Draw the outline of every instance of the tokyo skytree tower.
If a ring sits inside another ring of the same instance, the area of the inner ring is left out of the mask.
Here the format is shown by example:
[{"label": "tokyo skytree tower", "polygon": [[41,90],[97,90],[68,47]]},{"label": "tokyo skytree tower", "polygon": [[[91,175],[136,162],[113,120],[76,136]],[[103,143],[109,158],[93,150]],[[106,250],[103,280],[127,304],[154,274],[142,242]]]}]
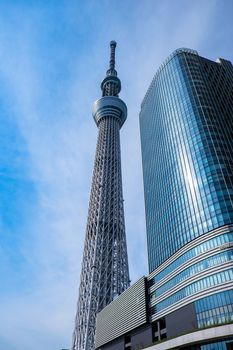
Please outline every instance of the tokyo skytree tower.
[{"label": "tokyo skytree tower", "polygon": [[118,96],[121,89],[121,83],[118,77],[115,68],[115,54],[116,42],[111,40],[110,45],[111,50],[110,56],[109,68],[104,79],[101,84],[102,93],[102,97],[93,103],[93,116],[99,130],[94,167],[88,214],[80,283],[79,294],[75,323],[75,327],[73,335],[72,350],[91,350],[95,348],[94,345],[96,314],[112,301],[114,297],[122,293],[129,285],[129,277],[123,203],[120,144],[120,134],[119,132],[127,117],[127,109],[126,105]]}]

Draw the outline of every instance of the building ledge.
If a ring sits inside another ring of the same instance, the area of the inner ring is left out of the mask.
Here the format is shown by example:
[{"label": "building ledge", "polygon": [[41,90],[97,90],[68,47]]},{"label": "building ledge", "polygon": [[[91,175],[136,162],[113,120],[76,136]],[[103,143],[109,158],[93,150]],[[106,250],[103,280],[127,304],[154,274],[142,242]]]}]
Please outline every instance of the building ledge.
[{"label": "building ledge", "polygon": [[197,343],[204,342],[210,340],[214,340],[219,338],[222,339],[232,335],[233,333],[233,324],[226,324],[228,325],[217,326],[200,330],[183,335],[154,345],[147,348],[147,350],[160,350],[173,349],[188,345],[191,345]]}]

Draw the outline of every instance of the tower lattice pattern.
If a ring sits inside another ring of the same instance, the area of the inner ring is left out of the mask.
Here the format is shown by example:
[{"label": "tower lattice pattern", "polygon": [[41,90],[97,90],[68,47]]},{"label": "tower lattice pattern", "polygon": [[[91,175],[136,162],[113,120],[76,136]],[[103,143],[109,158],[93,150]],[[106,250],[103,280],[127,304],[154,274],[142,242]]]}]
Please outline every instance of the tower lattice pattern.
[{"label": "tower lattice pattern", "polygon": [[86,232],[80,283],[78,304],[73,337],[72,350],[90,350],[94,349],[94,342],[96,314],[112,301],[114,297],[123,292],[129,285],[129,277],[124,218],[122,186],[121,164],[120,149],[120,135],[119,131],[126,118],[127,112],[126,104],[118,97],[121,87],[120,81],[117,77],[117,73],[115,69],[115,50],[116,44],[113,40],[110,44],[111,49],[109,69],[106,76],[101,85],[103,93],[103,97],[94,103],[93,111],[93,115],[99,130],[94,166]]}]

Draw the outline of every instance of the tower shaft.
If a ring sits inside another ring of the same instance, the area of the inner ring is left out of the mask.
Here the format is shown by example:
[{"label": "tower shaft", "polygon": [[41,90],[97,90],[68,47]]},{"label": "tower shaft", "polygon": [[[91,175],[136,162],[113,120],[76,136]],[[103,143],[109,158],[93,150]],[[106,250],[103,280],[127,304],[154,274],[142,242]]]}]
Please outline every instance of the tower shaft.
[{"label": "tower shaft", "polygon": [[107,76],[102,83],[103,97],[94,103],[93,111],[93,115],[99,130],[95,159],[88,215],[80,283],[78,304],[73,337],[72,350],[90,350],[94,349],[94,342],[96,314],[112,301],[116,295],[120,294],[129,286],[129,278],[127,253],[124,218],[121,169],[120,135],[119,131],[126,118],[127,111],[125,103],[117,97],[120,90],[120,82],[116,75],[117,74],[114,68],[115,60],[115,52],[111,46],[110,68],[107,72]]}]

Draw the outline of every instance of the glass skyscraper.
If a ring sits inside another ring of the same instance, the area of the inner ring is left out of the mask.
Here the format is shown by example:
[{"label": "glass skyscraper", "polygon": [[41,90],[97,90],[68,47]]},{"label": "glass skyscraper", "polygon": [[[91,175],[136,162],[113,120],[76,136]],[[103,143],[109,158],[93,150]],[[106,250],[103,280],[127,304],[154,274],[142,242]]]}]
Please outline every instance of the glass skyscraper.
[{"label": "glass skyscraper", "polygon": [[166,315],[173,313],[177,318],[184,311],[184,318],[201,328],[215,324],[225,324],[233,320],[233,153],[233,65],[225,59],[219,59],[215,62],[199,56],[197,52],[189,49],[178,49],[169,56],[156,73],[141,106],[140,123],[147,231],[149,270],[149,278],[150,312],[151,322],[165,321]]}]

